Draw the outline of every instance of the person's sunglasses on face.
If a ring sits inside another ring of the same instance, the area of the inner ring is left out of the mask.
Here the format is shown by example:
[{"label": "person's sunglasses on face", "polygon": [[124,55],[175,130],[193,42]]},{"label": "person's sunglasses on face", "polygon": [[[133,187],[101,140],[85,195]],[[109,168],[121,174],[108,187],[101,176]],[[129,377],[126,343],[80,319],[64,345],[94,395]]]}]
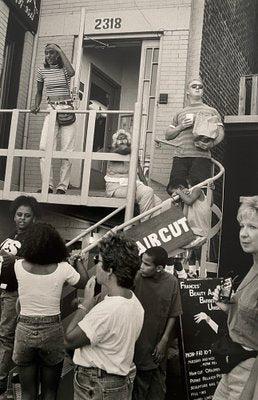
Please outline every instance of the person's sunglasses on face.
[{"label": "person's sunglasses on face", "polygon": [[192,87],[190,88],[197,89],[203,89],[203,85],[201,84],[194,84],[190,86]]}]

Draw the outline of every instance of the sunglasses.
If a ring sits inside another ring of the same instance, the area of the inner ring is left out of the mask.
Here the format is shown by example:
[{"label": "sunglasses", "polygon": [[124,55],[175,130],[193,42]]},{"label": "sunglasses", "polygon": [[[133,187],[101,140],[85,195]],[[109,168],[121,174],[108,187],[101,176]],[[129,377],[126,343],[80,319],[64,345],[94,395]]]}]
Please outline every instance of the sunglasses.
[{"label": "sunglasses", "polygon": [[198,89],[203,89],[203,85],[201,84],[194,84],[190,86],[192,87],[191,88],[195,89],[200,88]]},{"label": "sunglasses", "polygon": [[99,255],[95,255],[93,259],[94,264],[96,265],[100,262],[102,262],[102,260],[100,260]]}]

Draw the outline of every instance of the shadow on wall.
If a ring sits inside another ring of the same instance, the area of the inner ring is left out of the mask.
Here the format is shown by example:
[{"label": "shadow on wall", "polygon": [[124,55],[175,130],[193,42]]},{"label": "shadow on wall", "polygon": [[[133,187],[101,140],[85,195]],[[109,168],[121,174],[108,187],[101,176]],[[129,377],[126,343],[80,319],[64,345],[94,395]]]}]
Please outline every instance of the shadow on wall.
[{"label": "shadow on wall", "polygon": [[15,230],[15,226],[10,216],[10,210],[9,212],[11,202],[10,202],[2,200],[0,202],[0,243],[6,239],[11,232]]}]

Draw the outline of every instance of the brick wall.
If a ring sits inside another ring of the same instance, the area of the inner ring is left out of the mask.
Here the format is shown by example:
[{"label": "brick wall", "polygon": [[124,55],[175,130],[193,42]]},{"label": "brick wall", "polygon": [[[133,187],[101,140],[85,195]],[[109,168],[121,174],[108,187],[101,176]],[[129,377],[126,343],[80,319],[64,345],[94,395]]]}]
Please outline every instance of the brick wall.
[{"label": "brick wall", "polygon": [[[204,6],[204,0],[195,0],[187,4],[191,9],[191,16],[189,29],[182,31],[169,31],[165,32],[162,45],[162,54],[160,72],[160,84],[159,93],[168,93],[168,105],[158,105],[156,126],[155,127],[155,136],[164,140],[166,127],[171,123],[173,116],[178,110],[182,109],[185,103],[185,91],[186,83],[190,77],[194,76],[199,74],[200,63],[201,45],[202,29]],[[153,180],[167,186],[172,165],[172,160],[174,152],[172,146],[161,145],[160,147],[155,146],[151,174]],[[166,198],[165,186],[163,186],[163,193],[161,193],[161,186],[159,186],[159,193],[162,198]]]},{"label": "brick wall", "polygon": [[[239,80],[242,75],[249,74],[256,72],[256,36],[256,22],[257,0],[221,0],[217,2],[210,0],[205,1],[201,56],[200,69],[200,73],[204,82],[204,101],[210,105],[216,107],[222,116],[236,114],[238,113],[239,86]],[[217,146],[213,151],[213,155],[217,160],[222,161],[226,144],[225,140],[221,145]],[[217,184],[217,197],[219,198],[221,190],[221,186]]]},{"label": "brick wall", "polygon": [[202,36],[204,9],[205,0],[196,0],[192,2],[191,11],[190,29],[189,36],[188,54],[187,65],[187,81],[199,75],[200,65],[201,50]]},{"label": "brick wall", "polygon": [[216,2],[209,0],[205,0],[203,32],[200,70],[204,81],[205,89],[204,99],[210,104],[215,106],[223,116],[226,115],[237,114],[238,108],[239,80],[240,76],[255,72],[256,62],[255,58],[256,38],[256,0],[223,0]]},{"label": "brick wall", "polygon": [[[186,68],[186,63],[188,40],[188,31],[166,31],[164,40],[165,48],[164,59],[162,62],[162,73],[161,90],[166,92],[169,85],[170,105],[162,109],[158,110],[157,134],[163,138],[165,128],[174,112],[183,105]],[[87,0],[75,1],[43,0],[41,8],[41,16],[47,25],[47,15],[56,15],[67,14],[65,15],[79,14],[81,7],[86,7],[86,12],[102,10],[123,10],[153,8],[157,8],[157,2],[152,0],[111,0],[105,0],[97,1],[93,3]],[[46,42],[53,40],[62,45],[64,43],[64,50],[69,55],[69,49],[66,48],[72,40],[72,36],[61,36],[60,31],[55,38],[46,36],[45,25],[40,28],[42,35],[39,39],[37,60],[35,64],[40,65],[43,61],[43,49]],[[31,117],[29,140],[29,148],[38,148],[40,137],[40,133],[43,121],[43,116]],[[27,171],[26,188],[38,186],[41,184],[39,172],[39,160],[28,160],[27,164],[28,166]],[[173,6],[186,10],[190,7],[192,0],[161,0],[158,4],[158,8],[170,8]],[[164,166],[164,154],[167,161],[166,171],[168,177],[171,166],[171,148],[162,150],[157,156],[162,159],[157,162],[158,170],[156,175],[160,176]],[[42,109],[45,108],[46,103],[42,102]]]},{"label": "brick wall", "polygon": [[[28,30],[25,34],[22,60],[20,76],[19,88],[17,102],[17,108],[22,109],[27,109],[27,103],[28,91],[30,75],[31,64],[33,44],[33,36]],[[25,113],[20,113],[18,124],[16,140],[16,148],[22,148],[23,144],[24,131],[25,121]],[[20,174],[21,158],[16,157],[14,162],[13,173],[12,184],[17,185],[19,184]]]},{"label": "brick wall", "polygon": [[81,7],[85,7],[88,13],[89,12],[102,10],[106,10],[110,11],[115,10],[140,9],[155,8],[162,8],[171,7],[172,4],[175,4],[179,6],[186,6],[190,4],[192,0],[159,0],[159,3],[155,0],[97,0],[93,1],[87,0],[61,0],[43,0],[41,4],[41,16],[54,13],[77,13],[80,11]]},{"label": "brick wall", "polygon": [[[26,108],[26,104],[28,92],[28,86],[30,73],[31,57],[32,53],[33,37],[30,32],[26,32],[25,34],[22,63],[20,75],[19,88],[17,102],[17,107],[22,109]],[[9,9],[5,3],[1,0],[0,1],[0,72],[2,67],[5,44],[6,35],[9,15]],[[25,115],[21,114],[19,118],[18,125],[18,129],[16,139],[16,148],[22,148],[23,138],[24,123]],[[20,159],[16,158],[14,162],[12,181],[12,185],[18,185],[19,181]]]},{"label": "brick wall", "polygon": [[[165,32],[162,42],[160,69],[160,76],[159,93],[168,93],[168,104],[165,105],[159,104],[156,117],[155,136],[157,138],[164,139],[166,127],[170,124],[173,116],[177,111],[183,107],[185,90],[185,85],[187,65],[187,54],[189,34],[188,30],[182,31],[169,31]],[[157,181],[165,185],[167,184],[171,168],[173,153],[173,147],[164,145],[155,148],[152,166],[152,179]]]}]

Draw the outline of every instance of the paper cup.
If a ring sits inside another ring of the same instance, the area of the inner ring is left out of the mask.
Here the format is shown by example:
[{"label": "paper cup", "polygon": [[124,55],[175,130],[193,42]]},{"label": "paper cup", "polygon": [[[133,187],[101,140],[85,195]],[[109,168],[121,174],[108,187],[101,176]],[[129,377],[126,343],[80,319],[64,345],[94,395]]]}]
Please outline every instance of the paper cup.
[{"label": "paper cup", "polygon": [[192,125],[194,121],[194,114],[190,113],[188,114],[186,114],[185,118],[191,120]]}]

